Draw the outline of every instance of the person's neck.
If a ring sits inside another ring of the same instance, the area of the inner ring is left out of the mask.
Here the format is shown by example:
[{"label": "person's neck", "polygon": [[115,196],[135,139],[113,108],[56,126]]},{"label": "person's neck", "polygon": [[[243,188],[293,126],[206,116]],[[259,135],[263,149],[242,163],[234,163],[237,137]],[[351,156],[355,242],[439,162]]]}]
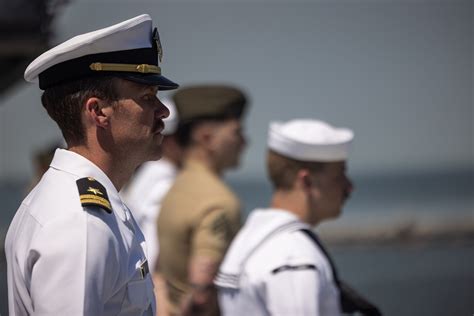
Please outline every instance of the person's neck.
[{"label": "person's neck", "polygon": [[309,218],[309,213],[308,206],[306,201],[306,197],[301,192],[293,190],[282,190],[280,189],[275,191],[272,197],[270,205],[273,208],[281,209],[289,212],[295,215],[303,222],[308,224],[312,224]]},{"label": "person's neck", "polygon": [[121,157],[116,157],[97,146],[79,145],[81,146],[73,146],[68,149],[84,157],[93,163],[104,172],[118,191],[124,186],[132,175],[138,164],[126,164],[127,159],[121,159]]},{"label": "person's neck", "polygon": [[176,157],[172,155],[168,155],[164,152],[161,159],[160,160],[166,161],[173,165],[176,168],[180,168],[181,164],[181,160]]},{"label": "person's neck", "polygon": [[222,171],[223,171],[214,160],[210,154],[204,149],[202,148],[195,147],[187,150],[186,155],[186,159],[188,160],[192,160],[197,161],[201,163],[214,173],[220,177],[222,176]]}]

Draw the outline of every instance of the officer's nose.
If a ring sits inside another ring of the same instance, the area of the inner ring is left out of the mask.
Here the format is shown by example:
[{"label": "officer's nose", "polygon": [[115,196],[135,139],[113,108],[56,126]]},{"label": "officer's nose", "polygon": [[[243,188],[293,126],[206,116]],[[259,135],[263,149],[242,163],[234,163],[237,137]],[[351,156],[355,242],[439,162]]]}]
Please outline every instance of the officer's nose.
[{"label": "officer's nose", "polygon": [[170,113],[170,111],[158,98],[158,108],[156,112],[159,118],[162,119],[169,117]]}]

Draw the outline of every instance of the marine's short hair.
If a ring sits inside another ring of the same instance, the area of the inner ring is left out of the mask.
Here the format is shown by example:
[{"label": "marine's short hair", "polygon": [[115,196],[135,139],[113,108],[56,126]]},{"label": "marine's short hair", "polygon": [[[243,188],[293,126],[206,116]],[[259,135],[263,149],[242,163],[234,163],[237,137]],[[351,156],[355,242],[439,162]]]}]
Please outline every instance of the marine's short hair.
[{"label": "marine's short hair", "polygon": [[192,143],[192,135],[194,130],[199,126],[205,123],[212,122],[225,122],[232,119],[241,119],[241,113],[235,115],[229,112],[229,115],[225,115],[208,117],[203,117],[196,119],[186,121],[179,124],[177,129],[175,133],[178,144],[183,147],[189,147]]},{"label": "marine's short hair", "polygon": [[116,87],[116,82],[117,78],[105,76],[103,77],[91,77],[77,80],[57,85],[49,88],[44,91],[41,98],[43,106],[47,111],[49,116],[57,123],[66,142],[70,146],[83,144],[85,141],[85,131],[81,116],[84,104],[88,98],[95,97],[99,98],[111,103],[119,99],[118,89]]},{"label": "marine's short hair", "polygon": [[290,158],[277,153],[269,148],[267,155],[267,171],[274,190],[291,190],[293,186],[296,177],[299,170],[305,169],[309,170],[313,175],[321,171],[327,163],[323,162],[319,162],[303,161]]}]

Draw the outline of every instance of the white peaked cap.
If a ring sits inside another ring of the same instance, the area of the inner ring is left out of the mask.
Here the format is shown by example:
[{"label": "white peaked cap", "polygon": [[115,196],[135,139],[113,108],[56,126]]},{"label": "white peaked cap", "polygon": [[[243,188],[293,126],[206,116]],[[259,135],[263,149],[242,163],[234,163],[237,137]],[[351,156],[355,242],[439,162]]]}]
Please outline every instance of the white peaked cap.
[{"label": "white peaked cap", "polygon": [[329,162],[346,160],[348,156],[349,145],[353,139],[354,135],[350,129],[344,128],[336,128],[323,121],[311,119],[296,119],[286,122],[271,122],[269,127],[268,140],[268,147],[272,150],[284,156],[294,159],[304,161]]},{"label": "white peaked cap", "polygon": [[177,84],[162,76],[158,61],[158,57],[162,55],[162,49],[157,30],[152,30],[152,18],[146,13],[114,25],[94,31],[76,36],[50,49],[35,59],[27,68],[24,74],[25,81],[36,82],[39,78],[40,88],[44,89],[65,82],[92,76],[108,75],[120,77],[145,84],[152,84],[160,86],[161,90],[173,89],[177,88]]},{"label": "white peaked cap", "polygon": [[163,120],[165,125],[164,129],[162,132],[163,135],[170,135],[176,132],[179,120],[179,119],[176,107],[171,99],[167,98],[161,100],[162,103],[169,109],[170,115],[166,118]]}]

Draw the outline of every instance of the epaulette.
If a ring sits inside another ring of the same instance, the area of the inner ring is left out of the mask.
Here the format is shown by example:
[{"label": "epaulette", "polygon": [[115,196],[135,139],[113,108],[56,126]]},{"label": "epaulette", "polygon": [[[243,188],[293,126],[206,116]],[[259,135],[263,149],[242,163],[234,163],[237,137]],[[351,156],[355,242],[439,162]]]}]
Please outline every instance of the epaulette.
[{"label": "epaulette", "polygon": [[112,208],[105,187],[93,178],[91,177],[87,177],[85,178],[81,178],[76,181],[78,188],[80,199],[82,206],[97,206],[103,209],[108,213],[112,213]]}]

